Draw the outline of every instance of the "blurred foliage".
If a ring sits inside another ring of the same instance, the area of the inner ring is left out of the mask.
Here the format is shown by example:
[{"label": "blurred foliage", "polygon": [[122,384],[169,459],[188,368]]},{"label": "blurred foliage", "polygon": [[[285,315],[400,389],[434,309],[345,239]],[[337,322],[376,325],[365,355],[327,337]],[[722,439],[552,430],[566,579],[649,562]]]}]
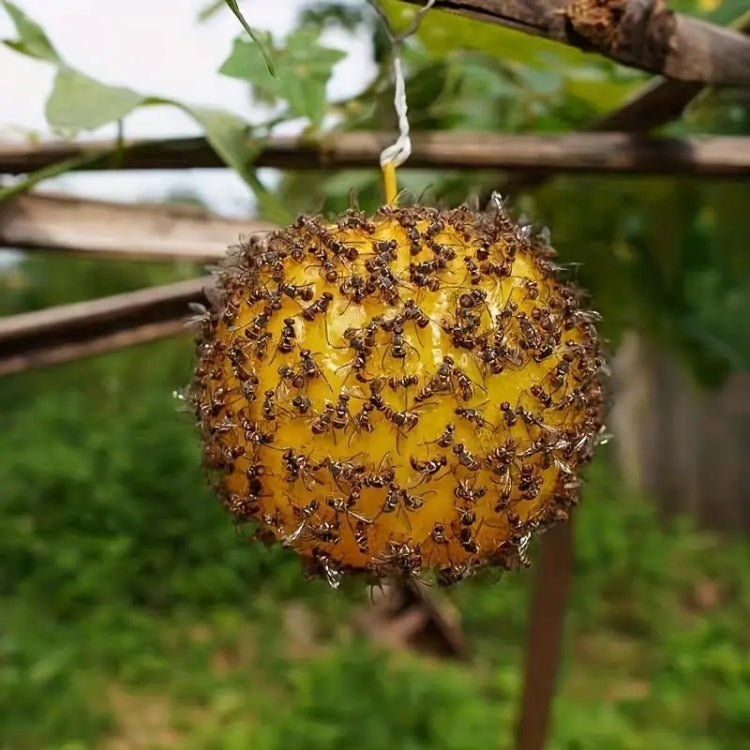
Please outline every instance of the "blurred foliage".
[{"label": "blurred foliage", "polygon": [[[356,581],[335,593],[322,581],[306,582],[293,554],[247,542],[205,487],[193,427],[172,393],[190,378],[190,341],[174,340],[0,381],[0,479],[3,533],[0,537],[0,745],[11,750],[61,750],[132,747],[234,750],[318,750],[404,748],[415,750],[471,750],[504,742],[512,736],[519,695],[531,571],[483,577],[437,595],[459,607],[472,658],[465,664],[450,664],[408,654],[384,652],[357,636],[351,622],[368,597]],[[621,489],[603,451],[593,466],[576,525],[576,573],[568,621],[566,661],[550,748],[557,750],[639,749],[712,750],[742,747],[750,730],[750,546],[698,532],[683,519],[663,528],[649,502]],[[109,264],[35,256],[0,278],[3,313],[132,288],[189,274],[189,266]]]}]

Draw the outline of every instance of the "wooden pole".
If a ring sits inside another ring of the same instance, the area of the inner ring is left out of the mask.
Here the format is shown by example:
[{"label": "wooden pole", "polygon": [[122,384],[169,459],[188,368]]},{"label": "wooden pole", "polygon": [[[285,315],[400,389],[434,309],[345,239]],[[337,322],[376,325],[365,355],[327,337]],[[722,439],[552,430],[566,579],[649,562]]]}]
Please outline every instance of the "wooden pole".
[{"label": "wooden pole", "polygon": [[268,222],[226,219],[200,209],[166,205],[131,205],[81,199],[60,195],[29,193],[0,206],[0,247],[71,253],[82,255],[133,260],[165,261],[180,260],[203,264],[222,258],[230,244],[238,241],[240,236],[270,231],[274,226]]},{"label": "wooden pole", "polygon": [[573,523],[569,521],[548,530],[541,538],[542,553],[530,611],[530,617],[527,633],[526,659],[521,707],[516,736],[516,750],[543,750],[549,733],[553,702],[562,647],[566,601],[572,575],[573,561]]},{"label": "wooden pole", "polygon": [[[679,139],[671,138],[650,138],[634,134],[614,132],[585,132],[561,135],[508,134],[451,131],[413,133],[411,158],[401,168],[530,171],[546,174],[560,172],[634,174],[684,174],[707,177],[745,177],[750,171],[750,138],[730,136]],[[362,131],[332,134],[317,141],[280,137],[269,140],[256,158],[254,166],[294,170],[360,168],[370,168],[378,162],[381,151],[394,139],[391,133]],[[223,163],[203,138],[191,138],[162,142],[132,142],[126,145],[117,169],[174,169],[223,167]],[[0,173],[15,174],[28,173],[89,152],[104,152],[116,148],[113,142],[86,143],[0,144]],[[108,168],[105,161],[85,167],[85,169]]]},{"label": "wooden pole", "polygon": [[189,302],[205,302],[204,288],[210,284],[210,276],[137,291],[0,318],[0,376],[19,373],[31,369],[54,364],[176,334],[184,329],[184,322],[189,315]]}]

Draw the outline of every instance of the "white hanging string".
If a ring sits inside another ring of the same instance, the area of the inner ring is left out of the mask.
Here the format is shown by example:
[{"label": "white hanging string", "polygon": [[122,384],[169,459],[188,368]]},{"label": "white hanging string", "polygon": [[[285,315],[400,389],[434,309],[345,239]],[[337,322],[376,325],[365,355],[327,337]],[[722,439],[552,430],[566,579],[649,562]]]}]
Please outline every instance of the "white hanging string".
[{"label": "white hanging string", "polygon": [[384,12],[377,4],[375,0],[367,0],[380,17],[392,46],[393,66],[393,73],[395,85],[394,105],[398,120],[399,136],[395,143],[385,148],[380,155],[380,163],[381,167],[391,163],[395,168],[401,166],[409,157],[412,151],[405,82],[401,52],[402,43],[417,31],[423,17],[432,7],[436,0],[427,0],[416,14],[410,26],[400,34],[395,34]]}]

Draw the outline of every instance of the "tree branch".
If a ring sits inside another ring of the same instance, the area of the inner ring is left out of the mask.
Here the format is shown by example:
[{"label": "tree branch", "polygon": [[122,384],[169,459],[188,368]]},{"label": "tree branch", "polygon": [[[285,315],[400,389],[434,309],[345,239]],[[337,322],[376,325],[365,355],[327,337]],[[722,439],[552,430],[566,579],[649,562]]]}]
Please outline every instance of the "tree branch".
[{"label": "tree branch", "polygon": [[[590,52],[596,52],[626,65],[679,80],[724,85],[750,85],[750,41],[737,32],[670,11],[663,0],[437,0],[435,7],[557,41]],[[423,0],[404,0],[409,3],[421,5]]]}]

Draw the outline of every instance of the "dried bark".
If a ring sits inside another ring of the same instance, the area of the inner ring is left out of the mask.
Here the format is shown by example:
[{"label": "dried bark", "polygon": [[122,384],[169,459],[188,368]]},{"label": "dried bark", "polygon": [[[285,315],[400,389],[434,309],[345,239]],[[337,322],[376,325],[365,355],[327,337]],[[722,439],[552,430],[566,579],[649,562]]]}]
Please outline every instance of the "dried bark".
[{"label": "dried bark", "polygon": [[[750,85],[750,41],[740,33],[671,11],[662,0],[437,0],[434,7],[550,39],[590,52],[596,52],[623,64],[683,81],[729,85]],[[421,6],[423,0],[404,0]]]}]

